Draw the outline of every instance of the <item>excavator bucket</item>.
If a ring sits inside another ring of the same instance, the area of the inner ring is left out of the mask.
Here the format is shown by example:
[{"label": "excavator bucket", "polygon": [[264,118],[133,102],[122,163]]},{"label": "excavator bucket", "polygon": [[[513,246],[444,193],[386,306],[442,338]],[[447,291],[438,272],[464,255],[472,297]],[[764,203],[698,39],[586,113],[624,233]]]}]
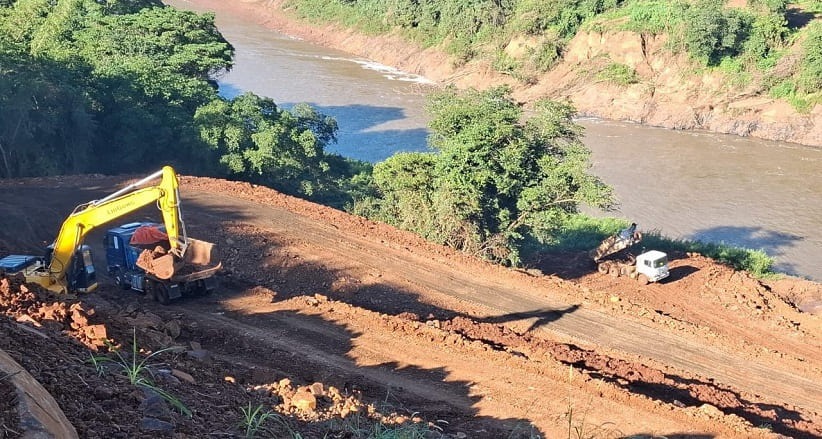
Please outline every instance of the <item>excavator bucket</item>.
[{"label": "excavator bucket", "polygon": [[168,280],[174,282],[189,282],[210,277],[220,269],[222,265],[214,244],[206,241],[188,238],[186,250],[182,260],[164,252],[162,248],[151,250],[144,250],[137,259],[136,264],[148,274],[162,280]]},{"label": "excavator bucket", "polygon": [[152,275],[160,279],[167,280],[172,278],[176,271],[175,263],[173,255],[169,254],[158,254],[158,252],[151,250],[144,250],[139,256],[135,264],[142,269],[148,274]]}]

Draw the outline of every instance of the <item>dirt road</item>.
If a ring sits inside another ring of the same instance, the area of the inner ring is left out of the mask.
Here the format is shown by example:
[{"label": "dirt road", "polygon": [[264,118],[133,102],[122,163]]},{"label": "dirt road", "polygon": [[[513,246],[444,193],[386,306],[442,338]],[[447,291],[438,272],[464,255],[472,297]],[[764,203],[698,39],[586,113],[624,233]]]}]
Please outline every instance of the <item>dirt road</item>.
[{"label": "dirt road", "polygon": [[759,395],[773,403],[789,401],[798,406],[822,413],[822,383],[788,372],[759,365],[684,337],[666,333],[625,319],[619,319],[578,304],[551,297],[552,290],[559,288],[576,288],[550,279],[528,279],[522,274],[502,271],[495,276],[477,276],[476,272],[442,258],[432,258],[408,248],[397,248],[380,240],[379,236],[363,236],[328,224],[320,223],[288,211],[224,196],[200,192],[183,192],[189,205],[196,206],[194,217],[226,220],[225,212],[231,212],[244,223],[250,224],[278,235],[289,235],[298,230],[303,244],[315,248],[309,254],[323,254],[327,265],[331,260],[347,261],[359,271],[378,273],[380,278],[390,278],[392,284],[420,297],[450,296],[484,308],[482,318],[499,323],[520,321],[586,347],[606,348],[634,355],[697,374],[718,383]]},{"label": "dirt road", "polygon": [[[668,437],[767,437],[775,432],[793,437],[822,437],[821,329],[817,317],[799,314],[777,296],[773,288],[700,257],[682,257],[671,262],[675,276],[670,283],[642,287],[632,281],[584,271],[585,264],[571,255],[539,265],[543,271],[564,277],[512,270],[480,262],[394,229],[250,185],[184,177],[181,184],[185,218],[191,236],[218,243],[227,269],[220,294],[208,298],[185,300],[167,308],[145,303],[156,312],[185,316],[187,334],[221,357],[269,374],[251,381],[291,379],[330,382],[427,417],[448,421],[449,429],[479,438],[530,430],[552,438],[567,432],[568,424],[580,422],[590,429],[599,428],[614,437],[632,434],[664,435]],[[33,247],[50,236],[74,204],[96,198],[122,183],[117,178],[63,180],[60,187],[47,180],[5,183],[1,240],[7,248]],[[140,220],[156,214],[148,209],[133,217]],[[117,300],[134,300],[119,293],[109,292]],[[572,407],[585,418],[569,416]],[[104,266],[97,251],[97,267]]]}]

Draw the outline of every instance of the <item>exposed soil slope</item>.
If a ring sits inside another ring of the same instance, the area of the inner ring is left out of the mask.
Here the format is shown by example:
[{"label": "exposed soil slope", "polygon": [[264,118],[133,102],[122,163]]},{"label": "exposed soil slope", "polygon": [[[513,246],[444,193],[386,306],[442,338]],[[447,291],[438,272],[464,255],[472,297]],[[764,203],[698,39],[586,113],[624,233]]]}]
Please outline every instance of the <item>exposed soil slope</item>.
[{"label": "exposed soil slope", "polygon": [[[532,84],[524,84],[497,72],[486,62],[472,62],[457,67],[449,56],[433,48],[422,49],[397,36],[381,36],[365,35],[331,25],[321,26],[298,21],[283,10],[282,0],[247,0],[228,2],[213,0],[191,0],[211,10],[245,15],[250,20],[262,22],[271,29],[373,60],[444,83],[481,88],[504,84],[513,86],[515,98],[528,102],[544,97],[556,99],[570,99],[582,114],[621,120],[629,120],[651,125],[677,129],[697,129],[799,143],[822,147],[822,105],[818,105],[808,114],[800,114],[787,102],[764,95],[754,86],[741,87],[733,84],[734,78],[719,72],[693,73],[694,67],[685,55],[672,55],[665,47],[666,37],[652,37],[630,32],[581,32],[570,42],[560,63],[550,71],[536,78]],[[596,74],[611,62],[628,65],[637,72],[640,82],[627,86],[618,86],[596,78]],[[535,44],[525,38],[513,41],[505,50],[513,57]],[[798,58],[798,54],[788,54],[782,61],[789,70]]]},{"label": "exposed soil slope", "polygon": [[[189,235],[218,243],[225,266],[219,293],[208,297],[185,299],[166,308],[109,286],[86,298],[114,341],[130,347],[130,328],[137,328],[138,343],[155,349],[176,344],[209,352],[209,362],[182,354],[161,360],[193,377],[196,384],[170,380],[166,385],[196,412],[192,421],[172,411],[164,420],[173,423],[178,435],[195,436],[206,431],[233,432],[240,407],[254,401],[273,407],[308,437],[329,431],[328,419],[347,420],[353,411],[343,403],[302,412],[294,407],[295,387],[319,382],[368,405],[391,422],[398,415],[436,423],[450,437],[513,437],[533,431],[552,438],[567,434],[568,421],[603,430],[601,437],[649,434],[671,437],[822,437],[822,397],[820,364],[822,327],[817,317],[797,312],[767,285],[699,256],[678,255],[670,282],[646,286],[596,273],[585,259],[576,255],[546,256],[535,270],[515,271],[480,262],[393,228],[247,184],[186,177],[180,181]],[[139,410],[146,397],[124,388],[95,397],[94,369],[84,362],[89,350],[76,343],[41,346],[13,327],[1,346],[36,371],[81,432],[111,427],[100,416],[117,417],[116,410]],[[4,194],[0,212],[0,238],[7,249],[31,248],[49,240],[73,205],[111,192],[125,182],[119,178],[79,177],[0,182]],[[818,294],[802,282],[786,279],[779,290]],[[142,418],[113,423],[127,435],[138,433]],[[18,307],[6,312],[37,318],[42,307]],[[126,220],[159,218],[151,207]],[[294,384],[291,393],[278,390],[284,377]],[[97,266],[104,272],[101,248],[96,248]],[[69,326],[51,330],[83,335]],[[107,410],[87,409],[89,399]],[[79,374],[88,386],[68,377]],[[88,240],[97,246],[99,233]]]}]

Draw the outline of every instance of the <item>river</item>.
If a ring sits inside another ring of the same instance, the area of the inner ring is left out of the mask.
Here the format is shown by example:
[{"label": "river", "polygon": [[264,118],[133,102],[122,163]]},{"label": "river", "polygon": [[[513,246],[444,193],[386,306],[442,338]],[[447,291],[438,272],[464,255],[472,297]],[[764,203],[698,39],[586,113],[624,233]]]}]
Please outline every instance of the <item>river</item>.
[{"label": "river", "polygon": [[[778,270],[822,282],[822,264],[816,258],[822,255],[822,207],[822,150],[798,145],[709,133],[675,131],[612,121],[583,119],[586,145],[592,150],[593,172],[614,188],[620,203],[618,211],[610,214],[637,222],[642,230],[658,230],[671,237],[719,242],[764,250],[775,259]],[[248,91],[271,98],[284,108],[305,101],[337,119],[340,127],[337,144],[328,149],[350,157],[377,163],[397,151],[425,151],[427,117],[423,108],[430,83],[423,78],[271,31],[253,19],[220,7],[216,12],[218,28],[236,48],[235,67],[219,81],[221,94],[229,97]],[[167,4],[186,9],[203,11],[217,4],[207,0],[168,0]]]}]

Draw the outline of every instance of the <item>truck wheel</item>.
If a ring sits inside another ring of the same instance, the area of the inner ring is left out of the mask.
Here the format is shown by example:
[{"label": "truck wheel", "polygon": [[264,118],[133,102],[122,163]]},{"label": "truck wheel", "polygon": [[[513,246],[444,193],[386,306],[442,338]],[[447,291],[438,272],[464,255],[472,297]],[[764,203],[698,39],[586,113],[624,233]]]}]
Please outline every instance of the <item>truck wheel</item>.
[{"label": "truck wheel", "polygon": [[608,264],[604,263],[600,263],[597,267],[598,272],[604,274],[608,273]]},{"label": "truck wheel", "polygon": [[649,282],[649,278],[644,274],[639,274],[637,277],[637,279],[640,285],[647,285]]},{"label": "truck wheel", "polygon": [[168,288],[167,284],[160,282],[154,282],[153,285],[154,296],[155,300],[161,304],[166,305],[170,303]]},{"label": "truck wheel", "polygon": [[608,270],[609,275],[615,278],[618,278],[620,275],[620,271],[619,267],[615,266],[613,266]]}]

